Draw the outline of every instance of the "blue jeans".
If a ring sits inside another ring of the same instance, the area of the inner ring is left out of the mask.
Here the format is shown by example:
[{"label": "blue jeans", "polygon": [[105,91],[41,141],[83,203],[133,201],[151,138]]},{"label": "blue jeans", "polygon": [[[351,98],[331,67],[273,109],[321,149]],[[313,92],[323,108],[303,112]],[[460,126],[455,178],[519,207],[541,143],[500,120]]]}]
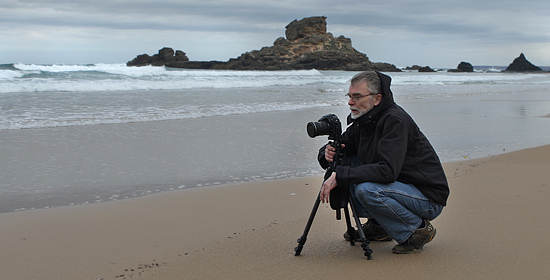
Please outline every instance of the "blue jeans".
[{"label": "blue jeans", "polygon": [[370,182],[365,182],[350,186],[350,193],[356,207],[357,215],[364,218],[373,218],[382,226],[391,237],[399,243],[405,242],[419,227],[422,223],[422,219],[433,220],[442,212],[443,206],[437,203],[429,201],[418,189],[411,184],[406,184],[397,181],[389,184],[385,184]]},{"label": "blue jeans", "polygon": [[419,191],[412,185],[399,182],[385,184],[366,182],[350,186],[351,195],[355,205],[358,217],[374,218],[386,231],[389,235],[399,243],[403,243],[418,229],[421,224],[423,219],[433,220],[441,213],[443,206],[430,201]]}]

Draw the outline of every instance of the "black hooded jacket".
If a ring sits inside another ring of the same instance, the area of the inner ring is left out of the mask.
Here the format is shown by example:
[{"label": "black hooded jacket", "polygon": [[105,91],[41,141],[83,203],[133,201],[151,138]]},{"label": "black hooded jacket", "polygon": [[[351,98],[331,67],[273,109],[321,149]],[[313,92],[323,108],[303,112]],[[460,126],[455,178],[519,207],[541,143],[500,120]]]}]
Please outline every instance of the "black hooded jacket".
[{"label": "black hooded jacket", "polygon": [[[394,102],[393,95],[390,89],[391,78],[377,71],[381,81],[383,98],[380,104],[359,118],[353,119],[348,115],[348,124],[352,123],[342,135],[342,143],[346,145],[343,152],[347,155],[357,155],[363,165],[356,167],[340,165],[336,167],[336,177],[338,186],[346,186],[363,182],[391,183],[395,181],[412,184],[430,200],[445,206],[449,193],[449,189],[446,177],[438,156],[428,140],[423,134],[408,113]],[[326,168],[329,164],[324,157],[324,146],[319,152],[319,160],[322,166]]]}]

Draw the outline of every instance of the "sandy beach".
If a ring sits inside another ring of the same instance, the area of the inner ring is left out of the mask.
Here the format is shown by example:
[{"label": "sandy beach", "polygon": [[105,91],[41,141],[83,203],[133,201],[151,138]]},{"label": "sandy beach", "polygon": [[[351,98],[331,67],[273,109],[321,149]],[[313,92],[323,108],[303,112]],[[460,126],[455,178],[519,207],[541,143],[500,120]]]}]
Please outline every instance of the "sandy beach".
[{"label": "sandy beach", "polygon": [[0,278],[10,280],[27,279],[327,279],[547,279],[550,275],[546,253],[550,248],[550,241],[545,237],[550,223],[550,198],[548,186],[550,179],[550,145],[480,159],[444,164],[451,189],[449,203],[440,217],[433,222],[438,234],[422,253],[415,255],[395,255],[390,252],[395,242],[372,242],[373,260],[366,260],[360,246],[350,246],[342,237],[346,222],[337,220],[328,205],[321,204],[301,256],[293,256],[296,239],[301,236],[322,179],[314,177],[237,184],[175,191],[119,201],[0,214]]}]

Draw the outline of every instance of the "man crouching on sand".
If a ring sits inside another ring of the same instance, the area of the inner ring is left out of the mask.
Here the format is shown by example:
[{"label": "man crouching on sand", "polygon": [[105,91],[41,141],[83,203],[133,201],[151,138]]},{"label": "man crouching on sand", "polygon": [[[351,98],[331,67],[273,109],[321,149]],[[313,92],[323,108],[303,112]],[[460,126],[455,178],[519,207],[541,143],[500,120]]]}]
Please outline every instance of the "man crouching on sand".
[{"label": "man crouching on sand", "polygon": [[[390,89],[391,77],[378,72],[368,71],[356,75],[352,78],[348,95],[351,113],[348,117],[349,126],[342,135],[342,144],[344,155],[352,164],[348,166],[339,165],[323,185],[320,192],[320,199],[323,203],[328,202],[330,192],[337,186],[342,187],[349,186],[352,199],[357,207],[357,215],[368,219],[367,223],[361,226],[368,240],[383,241],[397,240],[398,244],[392,249],[393,253],[401,254],[418,253],[422,251],[424,245],[434,238],[436,230],[430,222],[438,216],[446,204],[449,193],[449,187],[440,161],[434,149],[413,120],[402,108],[395,103]],[[318,158],[322,167],[326,168],[333,159],[336,149],[328,144],[320,149]],[[347,233],[343,236],[349,240]]]}]

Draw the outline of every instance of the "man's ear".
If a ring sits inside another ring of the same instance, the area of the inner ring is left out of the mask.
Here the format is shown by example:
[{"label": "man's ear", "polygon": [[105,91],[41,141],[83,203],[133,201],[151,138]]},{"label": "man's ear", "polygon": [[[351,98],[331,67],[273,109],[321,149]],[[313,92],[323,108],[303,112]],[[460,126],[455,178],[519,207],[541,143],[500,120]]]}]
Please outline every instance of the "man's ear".
[{"label": "man's ear", "polygon": [[378,94],[374,96],[375,100],[374,98],[374,106],[378,106],[381,102],[383,97],[381,94]]}]

